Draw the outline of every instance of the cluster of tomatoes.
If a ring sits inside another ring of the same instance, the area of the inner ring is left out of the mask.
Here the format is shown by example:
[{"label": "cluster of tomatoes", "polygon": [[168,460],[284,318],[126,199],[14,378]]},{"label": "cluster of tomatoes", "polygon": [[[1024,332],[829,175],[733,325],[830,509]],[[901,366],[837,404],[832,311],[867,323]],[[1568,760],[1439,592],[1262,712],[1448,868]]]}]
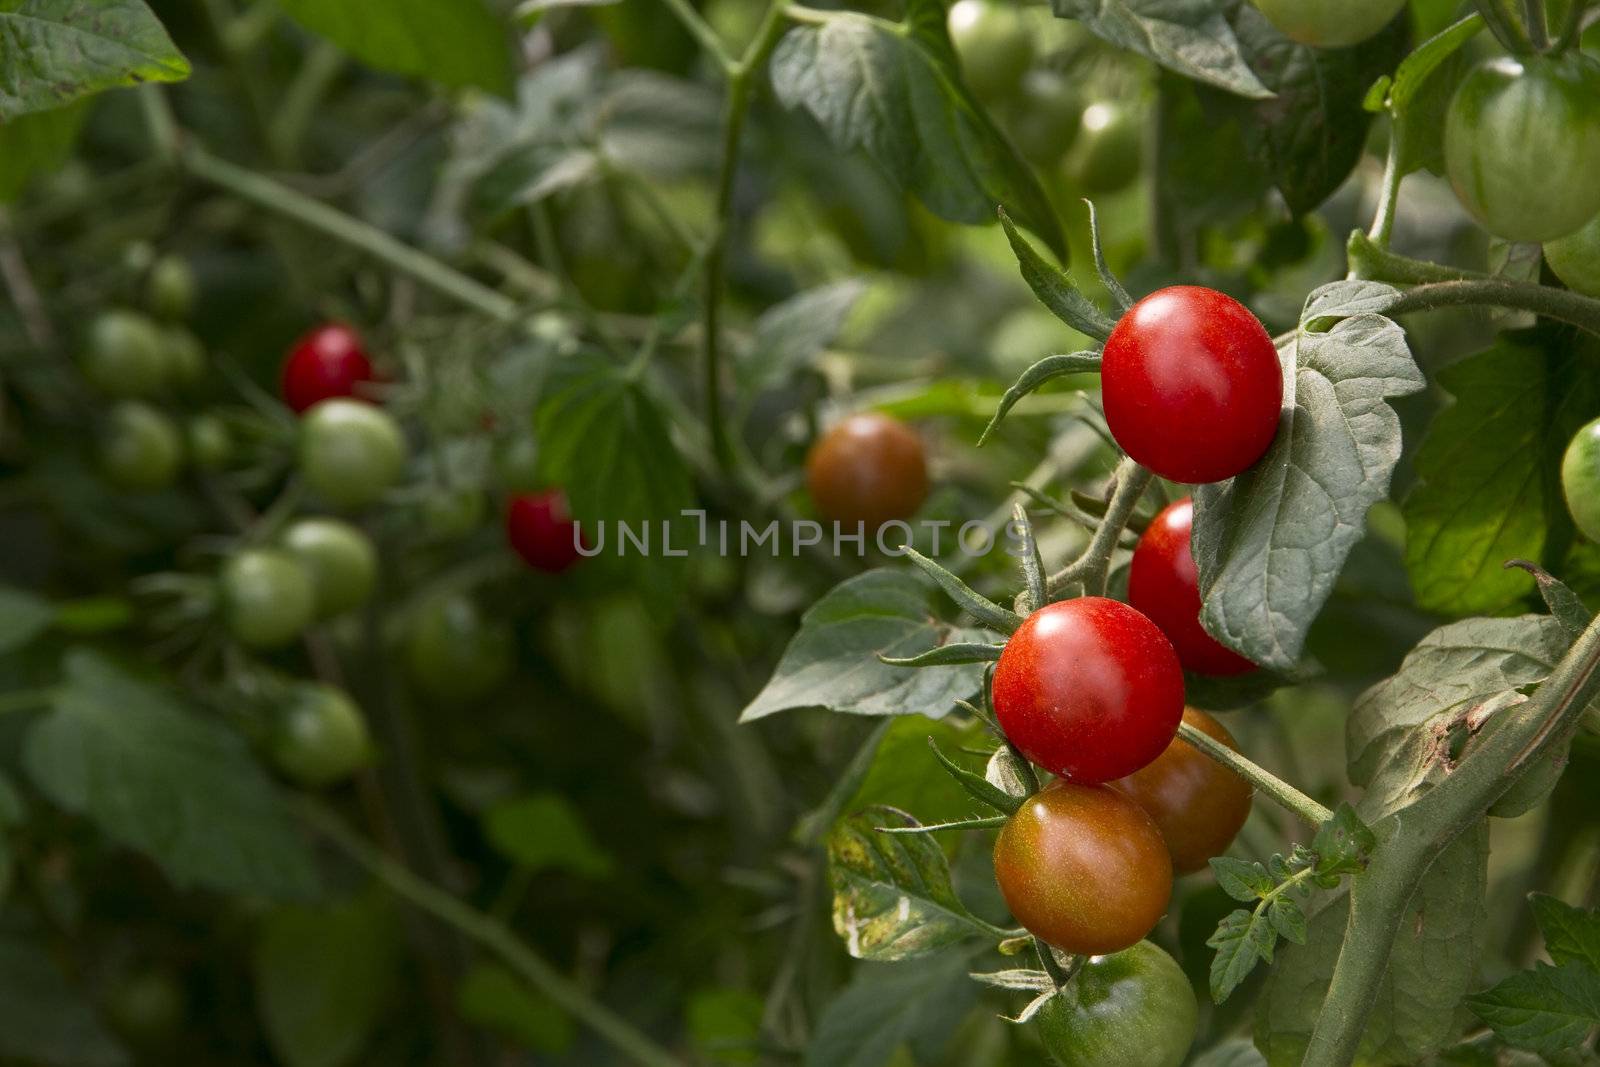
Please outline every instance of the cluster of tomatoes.
[{"label": "cluster of tomatoes", "polygon": [[[86,383],[109,403],[95,445],[98,466],[107,483],[124,492],[155,492],[173,487],[186,466],[205,477],[239,466],[250,437],[265,437],[278,452],[291,455],[294,477],[327,512],[254,523],[205,584],[205,608],[239,647],[266,654],[293,645],[316,624],[346,616],[368,603],[380,578],[381,556],[359,517],[382,503],[406,476],[411,453],[401,423],[381,402],[385,389],[360,336],[348,326],[328,322],[295,341],[282,364],[279,390],[283,406],[266,419],[239,417],[205,404],[199,394],[210,369],[204,346],[183,324],[195,299],[195,278],[184,260],[169,256],[156,260],[143,271],[143,311],[125,307],[104,312],[89,325],[77,364]],[[412,678],[429,697],[459,703],[480,699],[505,681],[513,666],[514,644],[510,628],[492,623],[464,593],[433,597],[409,614],[402,644]],[[369,760],[372,746],[361,710],[343,689],[298,678],[279,688],[264,746],[281,773],[313,788],[345,779]],[[560,490],[512,491],[506,500],[505,533],[508,546],[531,567],[554,575],[580,560],[580,536]]]}]

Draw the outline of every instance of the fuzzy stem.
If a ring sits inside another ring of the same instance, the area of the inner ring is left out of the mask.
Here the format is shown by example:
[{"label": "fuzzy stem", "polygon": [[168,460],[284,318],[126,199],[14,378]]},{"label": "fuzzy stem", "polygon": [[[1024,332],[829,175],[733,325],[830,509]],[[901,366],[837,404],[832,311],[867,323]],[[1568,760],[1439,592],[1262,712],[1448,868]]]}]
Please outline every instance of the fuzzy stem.
[{"label": "fuzzy stem", "polygon": [[1314,827],[1319,827],[1334,816],[1331,811],[1297,789],[1273,775],[1240,753],[1186,722],[1180,722],[1178,735],[1218,763],[1232,770],[1269,798]]}]

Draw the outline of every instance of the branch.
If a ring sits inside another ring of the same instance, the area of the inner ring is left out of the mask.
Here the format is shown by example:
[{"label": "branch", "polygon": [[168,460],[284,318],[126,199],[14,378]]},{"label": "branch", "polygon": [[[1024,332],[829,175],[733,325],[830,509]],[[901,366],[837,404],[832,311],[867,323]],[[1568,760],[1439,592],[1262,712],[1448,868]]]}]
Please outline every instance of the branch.
[{"label": "branch", "polygon": [[397,239],[382,230],[253,171],[218,158],[191,141],[179,150],[180,165],[189,173],[254,204],[315,229],[364,252],[417,281],[501,323],[512,324],[520,318],[518,303],[437,259]]},{"label": "branch", "polygon": [[1120,536],[1141,496],[1152,480],[1153,473],[1126,456],[1119,465],[1114,476],[1112,495],[1105,515],[1097,527],[1090,543],[1078,559],[1049,578],[1047,585],[1047,596],[1053,596],[1071,584],[1081,583],[1088,592],[1103,596],[1106,586],[1111,558],[1117,546]]},{"label": "branch", "polygon": [[508,927],[409,871],[352,832],[321,806],[308,801],[297,808],[303,820],[372,874],[392,892],[495,954],[532,986],[633,1061],[646,1067],[682,1067],[679,1061],[622,1018],[587,995],[517,937]]},{"label": "branch", "polygon": [[1568,740],[1579,727],[1588,704],[1600,693],[1600,622],[1592,622],[1513,720],[1486,737],[1436,787],[1380,824],[1389,835],[1374,853],[1366,871],[1352,879],[1349,924],[1323,1007],[1314,1029],[1303,1067],[1345,1067],[1355,1057],[1397,936],[1418,883],[1434,861],[1459,835],[1475,826],[1526,767]]},{"label": "branch", "polygon": [[1233,771],[1250,783],[1257,790],[1314,827],[1319,827],[1333,817],[1333,813],[1324,806],[1264,769],[1233,749],[1186,722],[1179,723],[1178,735],[1213,760]]}]

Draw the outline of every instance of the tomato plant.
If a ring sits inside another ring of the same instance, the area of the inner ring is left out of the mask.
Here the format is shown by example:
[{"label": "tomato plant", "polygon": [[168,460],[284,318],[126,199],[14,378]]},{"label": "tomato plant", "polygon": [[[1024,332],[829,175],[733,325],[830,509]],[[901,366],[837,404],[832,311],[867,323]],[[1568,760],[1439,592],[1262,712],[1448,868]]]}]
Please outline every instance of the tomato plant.
[{"label": "tomato plant", "polygon": [[1493,58],[1478,65],[1462,81],[1449,105],[1444,136],[1445,158],[1450,179],[1463,206],[1491,233],[1514,241],[1545,241],[1568,236],[1600,212],[1600,188],[1589,178],[1600,165],[1600,117],[1593,104],[1600,91],[1600,64],[1588,56],[1569,54],[1561,57]]},{"label": "tomato plant", "polygon": [[1262,324],[1248,309],[1223,293],[1198,287],[1180,285],[1155,292],[1127,310],[1106,342],[1102,362],[1102,383],[1106,420],[1119,445],[1141,463],[1172,481],[1202,483],[1221,481],[1238,474],[1259,460],[1277,435],[1284,381],[1276,349]]},{"label": "tomato plant", "polygon": [[286,355],[281,372],[281,391],[284,402],[296,413],[302,413],[321,401],[333,398],[357,396],[358,387],[373,380],[373,366],[360,337],[352,328],[337,322],[318,326],[297,340]]},{"label": "tomato plant", "polygon": [[1171,862],[1157,826],[1137,804],[1110,788],[1057,780],[1027,800],[1003,827],[994,844],[995,875],[1008,907],[1023,927],[1055,947],[1074,954],[1100,955],[1121,951],[1143,940],[1165,913],[1173,886]]},{"label": "tomato plant", "polygon": [[[1155,820],[1168,847],[1175,873],[1181,875],[1204,870],[1211,858],[1222,855],[1237,836],[1252,808],[1252,787],[1235,772],[1217,763],[1185,740],[1175,737],[1159,757],[1130,776],[1109,784],[1132,799]],[[1229,731],[1211,715],[1194,708],[1184,708],[1183,721],[1237,752],[1238,746]]]},{"label": "tomato plant", "polygon": [[924,444],[914,429],[889,416],[870,412],[850,416],[837,422],[813,444],[806,458],[806,483],[813,504],[821,517],[851,529],[861,523],[868,532],[876,531],[888,521],[907,519],[917,511],[928,493],[928,477]]},{"label": "tomato plant", "polygon": [[314,588],[317,615],[329,617],[350,611],[364,604],[371,595],[377,579],[379,565],[376,550],[371,541],[360,529],[342,520],[331,518],[304,518],[294,522],[283,532],[281,546],[295,557],[309,574]]},{"label": "tomato plant", "polygon": [[1156,515],[1142,533],[1130,561],[1128,577],[1128,603],[1156,623],[1171,642],[1181,664],[1187,670],[1206,675],[1229,676],[1252,671],[1256,665],[1213,639],[1200,622],[1201,600],[1198,584],[1198,571],[1191,548],[1194,503],[1191,498],[1184,498],[1169,505]]},{"label": "tomato plant", "polygon": [[951,41],[960,59],[963,75],[973,91],[986,98],[999,99],[1015,90],[1031,62],[1033,50],[1029,32],[1020,10],[1016,6],[994,0],[956,0],[949,8],[948,29]]},{"label": "tomato plant", "polygon": [[242,644],[254,648],[278,648],[298,638],[315,617],[316,592],[312,577],[295,556],[278,549],[247,549],[230,556],[220,569],[218,594],[223,620],[232,636]]},{"label": "tomato plant", "polygon": [[137,491],[152,491],[169,487],[177,477],[183,458],[183,443],[178,429],[168,417],[160,411],[141,402],[125,401],[111,409],[99,443],[99,466],[109,483],[122,489]]},{"label": "tomato plant", "polygon": [[1120,778],[1150,763],[1169,745],[1182,714],[1185,684],[1171,643],[1150,620],[1125,604],[1100,597],[1086,597],[1048,605],[1033,613],[1011,637],[995,669],[993,687],[995,714],[1008,739],[1036,764],[1078,782],[1094,784]]},{"label": "tomato plant", "polygon": [[362,402],[337,398],[319,402],[303,414],[299,432],[299,470],[308,485],[324,499],[338,507],[354,510],[374,504],[399,479],[406,459],[406,445],[401,428],[389,414]]},{"label": "tomato plant", "polygon": [[1154,1067],[1177,1067],[1184,1062],[1197,1033],[1198,1005],[1187,977],[1174,959],[1151,942],[1143,941],[1119,952],[1087,961],[1068,990],[1046,1003],[1040,1015],[1040,1027],[1046,1048],[1061,1067],[1112,1067],[1127,1063],[1131,1050],[1138,1049],[1139,1062]]},{"label": "tomato plant", "polygon": [[1600,214],[1571,233],[1545,244],[1544,253],[1550,267],[1567,287],[1590,297],[1600,296]]},{"label": "tomato plant", "polygon": [[367,764],[371,757],[371,743],[361,711],[345,693],[326,685],[307,685],[299,688],[282,710],[272,729],[269,745],[272,762],[284,775],[296,782],[309,787],[324,787],[343,780]]},{"label": "tomato plant", "polygon": [[725,1066],[750,1063],[868,1067],[1309,1067],[1588,1064],[1600,1031],[1594,775],[1600,767],[1600,267],[1600,0],[829,0],[374,3],[364,0],[0,2],[0,1005],[0,1064]]},{"label": "tomato plant", "polygon": [[507,503],[505,522],[507,540],[514,552],[531,567],[549,573],[560,573],[581,560],[582,536],[578,524],[571,519],[564,494],[560,490],[548,489],[541,492],[514,494]]},{"label": "tomato plant", "polygon": [[1334,0],[1252,0],[1253,4],[1284,34],[1295,41],[1321,48],[1340,48],[1358,44],[1374,36],[1398,16],[1406,6],[1405,0],[1356,0],[1349,2]]}]

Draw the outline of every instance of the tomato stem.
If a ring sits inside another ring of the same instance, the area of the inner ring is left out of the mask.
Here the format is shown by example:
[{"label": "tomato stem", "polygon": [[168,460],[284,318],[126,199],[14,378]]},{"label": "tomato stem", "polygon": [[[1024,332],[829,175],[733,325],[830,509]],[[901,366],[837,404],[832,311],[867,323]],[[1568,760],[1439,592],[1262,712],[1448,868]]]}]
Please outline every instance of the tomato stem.
[{"label": "tomato stem", "polygon": [[1275,776],[1246,757],[1185,721],[1179,724],[1178,735],[1212,759],[1237,773],[1263,794],[1315,827],[1319,827],[1333,817],[1333,813],[1321,804]]},{"label": "tomato stem", "polygon": [[1114,475],[1107,511],[1097,527],[1089,544],[1079,558],[1049,578],[1047,585],[1047,599],[1055,596],[1072,584],[1081,584],[1087,593],[1103,595],[1106,589],[1111,559],[1126,525],[1141,496],[1153,479],[1153,472],[1125,456]]}]

